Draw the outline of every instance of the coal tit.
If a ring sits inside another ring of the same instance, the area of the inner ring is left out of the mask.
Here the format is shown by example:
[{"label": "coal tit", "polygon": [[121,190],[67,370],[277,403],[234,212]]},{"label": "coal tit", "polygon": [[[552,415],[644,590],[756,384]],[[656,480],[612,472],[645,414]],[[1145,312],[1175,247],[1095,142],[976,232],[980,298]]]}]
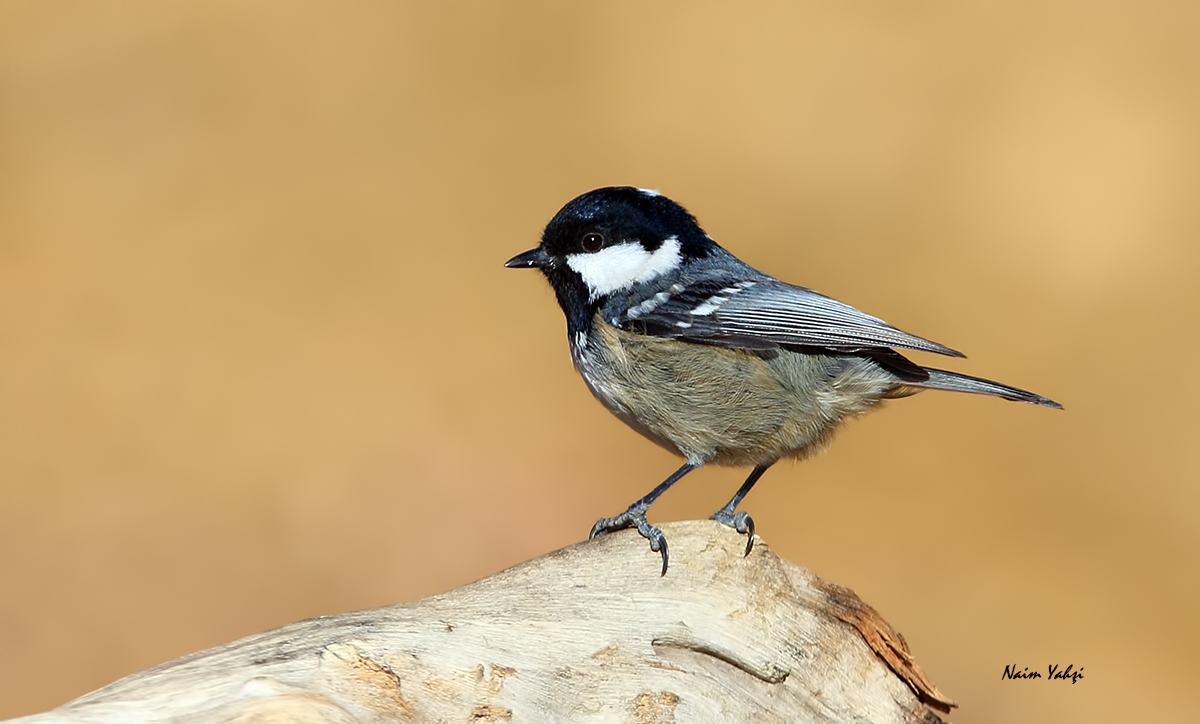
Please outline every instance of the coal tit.
[{"label": "coal tit", "polygon": [[746,554],[753,547],[754,521],[736,508],[764,472],[781,457],[804,458],[821,449],[844,419],[867,412],[883,399],[907,396],[926,388],[983,394],[1062,409],[1050,399],[996,382],[914,364],[895,348],[963,357],[953,349],[907,333],[832,298],[778,280],[739,261],[705,233],[688,210],[653,190],[611,186],[588,192],[567,203],[547,225],[539,247],[509,259],[506,268],[539,268],[548,280],[565,315],[572,361],[595,397],[617,417],[649,439],[686,460],[678,470],[624,512],[595,523],[590,538],[633,526],[661,556],[665,576],[669,552],[662,532],[647,521],[647,508],[680,478],[701,465],[753,466],[752,472],[728,503],[711,517],[748,535]]}]

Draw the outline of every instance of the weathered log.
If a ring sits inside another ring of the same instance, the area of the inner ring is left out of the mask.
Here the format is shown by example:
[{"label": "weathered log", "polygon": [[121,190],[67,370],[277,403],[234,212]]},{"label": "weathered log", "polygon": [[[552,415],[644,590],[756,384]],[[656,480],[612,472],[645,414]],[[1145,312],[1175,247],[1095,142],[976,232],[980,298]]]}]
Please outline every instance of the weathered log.
[{"label": "weathered log", "polygon": [[335,724],[431,722],[936,722],[953,704],[934,688],[915,664],[902,637],[852,593],[777,557],[760,539],[746,558],[744,536],[709,520],[662,525],[671,545],[671,568],[660,577],[658,557],[635,532],[626,531],[559,550],[448,593],[407,604],[307,620],[196,653],[128,677],[45,714],[14,720],[23,724],[195,722],[201,724],[289,722]]}]

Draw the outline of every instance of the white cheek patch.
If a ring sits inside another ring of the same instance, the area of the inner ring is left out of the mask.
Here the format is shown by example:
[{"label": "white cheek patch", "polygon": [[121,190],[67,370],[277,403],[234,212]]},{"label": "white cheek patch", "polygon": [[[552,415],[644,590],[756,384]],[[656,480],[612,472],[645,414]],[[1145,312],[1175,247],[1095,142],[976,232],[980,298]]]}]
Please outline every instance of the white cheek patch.
[{"label": "white cheek patch", "polygon": [[672,236],[664,240],[655,252],[649,252],[638,242],[628,242],[605,248],[595,253],[582,253],[566,255],[567,266],[578,273],[589,288],[591,302],[600,297],[652,280],[677,268],[681,261],[681,245],[677,237]]}]

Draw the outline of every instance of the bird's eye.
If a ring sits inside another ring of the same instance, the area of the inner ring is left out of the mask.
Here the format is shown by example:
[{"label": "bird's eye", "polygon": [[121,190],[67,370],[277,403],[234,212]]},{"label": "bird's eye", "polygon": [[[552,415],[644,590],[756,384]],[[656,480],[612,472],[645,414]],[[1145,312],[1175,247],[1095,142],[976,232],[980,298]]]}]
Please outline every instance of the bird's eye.
[{"label": "bird's eye", "polygon": [[600,250],[604,244],[604,237],[600,234],[595,232],[586,234],[582,237],[581,244],[584,251],[589,252],[595,252]]}]

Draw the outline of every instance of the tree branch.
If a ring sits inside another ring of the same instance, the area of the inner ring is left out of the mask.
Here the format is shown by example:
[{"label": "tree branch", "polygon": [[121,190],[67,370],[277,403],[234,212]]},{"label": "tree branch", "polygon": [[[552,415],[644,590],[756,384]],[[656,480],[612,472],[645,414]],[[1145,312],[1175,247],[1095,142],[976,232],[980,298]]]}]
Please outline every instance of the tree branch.
[{"label": "tree branch", "polygon": [[340,724],[461,721],[478,723],[515,721],[654,722],[934,722],[953,705],[923,675],[900,636],[850,590],[825,582],[774,555],[762,541],[744,558],[744,537],[710,520],[662,525],[672,547],[671,570],[661,578],[657,557],[637,533],[626,531],[559,550],[445,594],[407,604],[307,620],[193,654],[126,678],[47,713],[15,721],[23,724],[196,722],[202,724],[289,722]]}]

